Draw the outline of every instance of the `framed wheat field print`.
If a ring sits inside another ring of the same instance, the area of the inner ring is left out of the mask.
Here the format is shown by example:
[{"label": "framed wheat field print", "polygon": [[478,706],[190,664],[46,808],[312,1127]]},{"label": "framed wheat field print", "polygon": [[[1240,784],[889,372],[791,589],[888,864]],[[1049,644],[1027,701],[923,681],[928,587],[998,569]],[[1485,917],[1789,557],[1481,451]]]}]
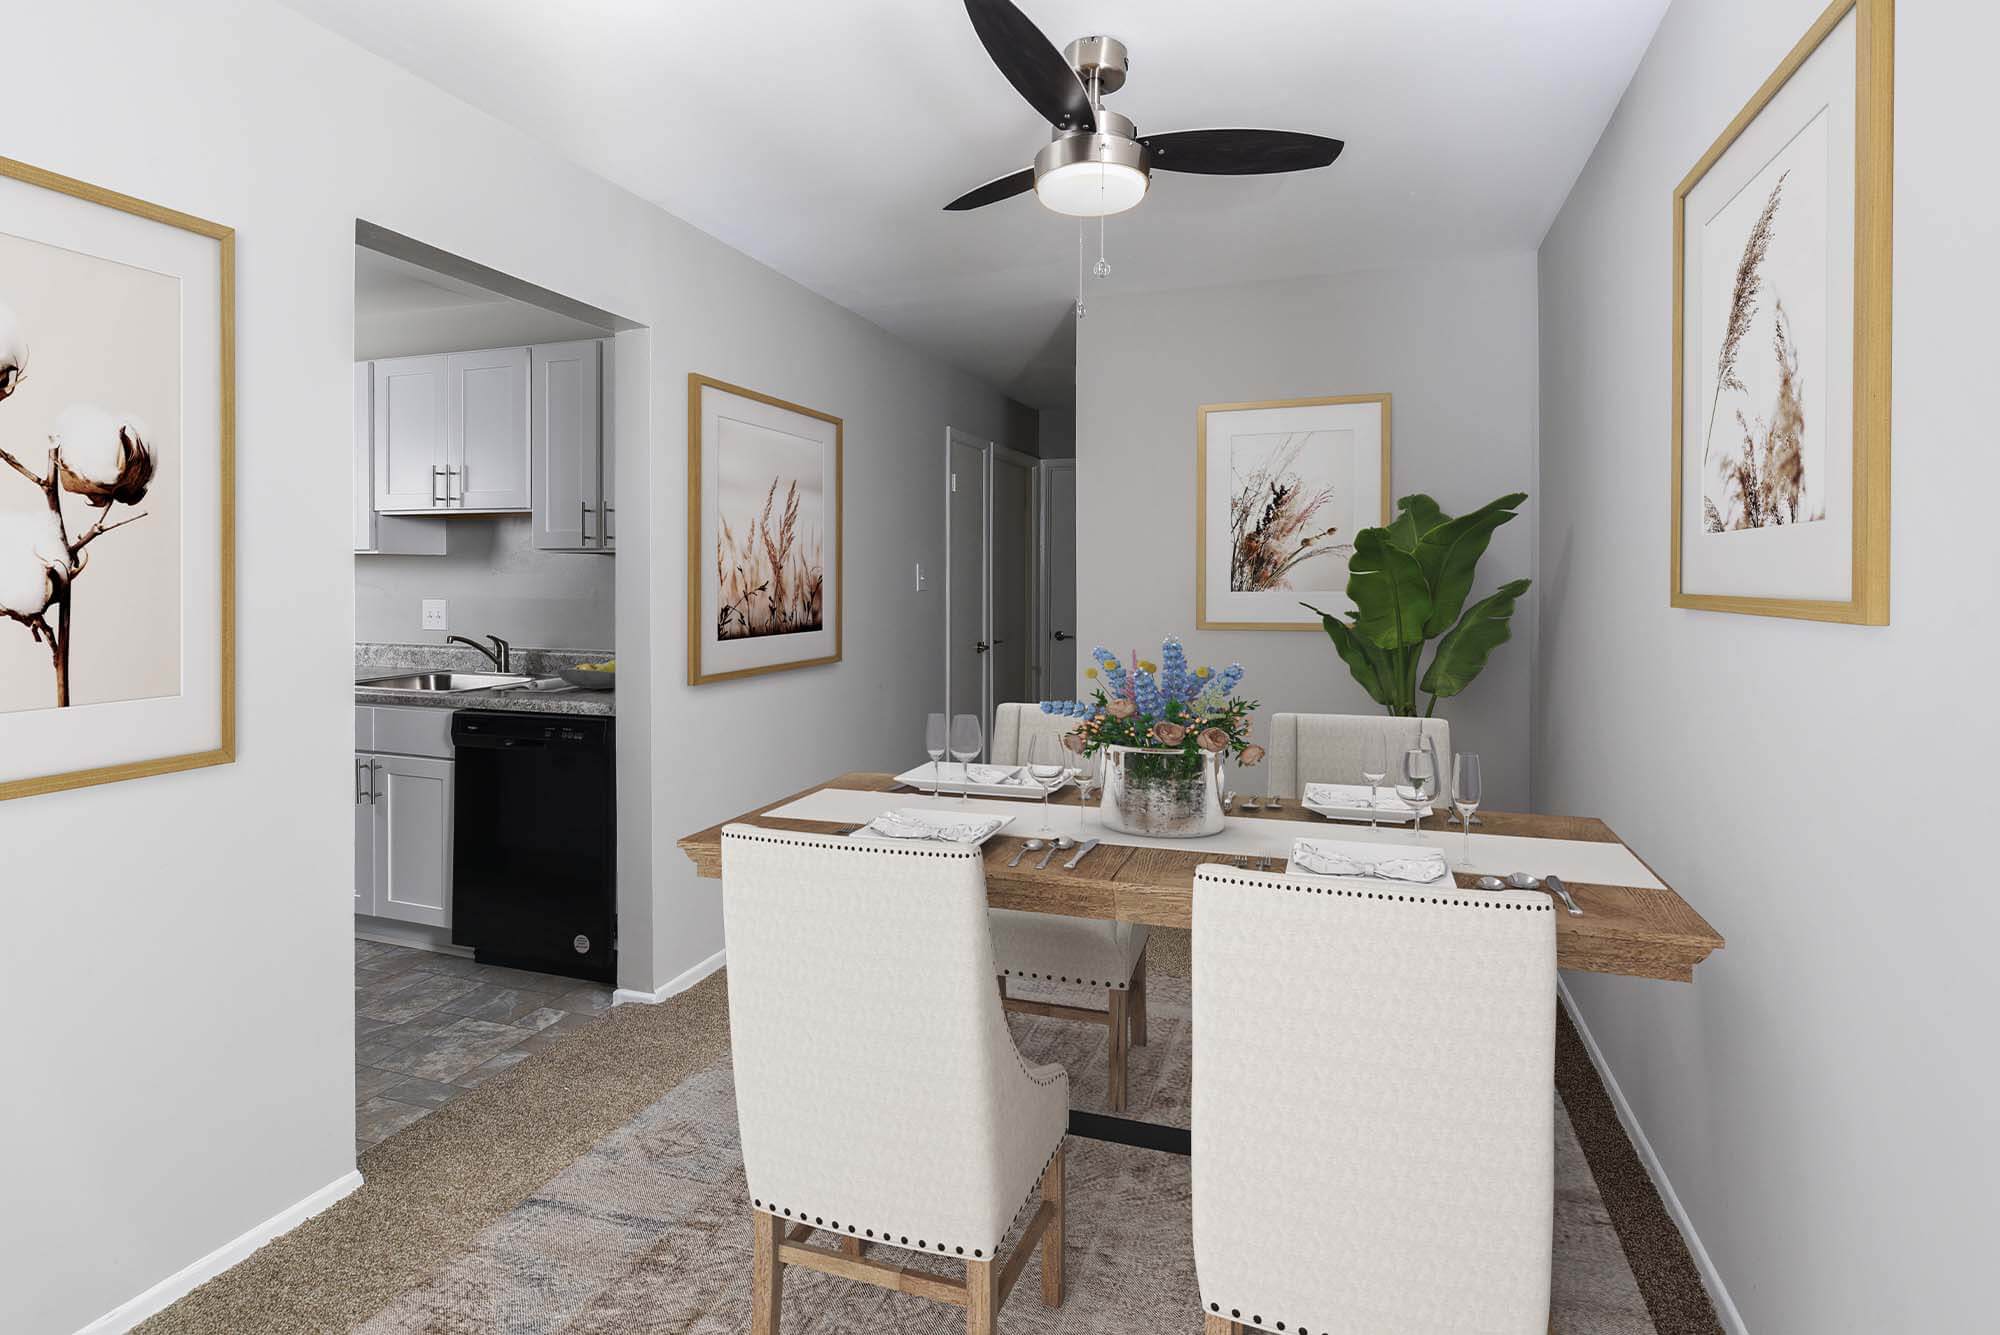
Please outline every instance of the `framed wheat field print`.
[{"label": "framed wheat field print", "polygon": [[1196,619],[1199,629],[1320,630],[1321,619],[1301,603],[1351,611],[1345,593],[1349,558],[1358,529],[1390,522],[1391,398],[1387,393],[1200,406],[1198,411],[1196,453]]},{"label": "framed wheat field print", "polygon": [[689,675],[691,685],[836,662],[841,658],[842,594],[842,419],[697,374],[689,376]]},{"label": "framed wheat field print", "polygon": [[1676,607],[1879,625],[1889,622],[1890,274],[1893,19],[1890,0],[1838,0],[1814,25],[1678,187],[1674,195],[1671,600]]},{"label": "framed wheat field print", "polygon": [[227,227],[7,159],[0,159],[0,799],[225,763],[233,759],[233,232]]}]

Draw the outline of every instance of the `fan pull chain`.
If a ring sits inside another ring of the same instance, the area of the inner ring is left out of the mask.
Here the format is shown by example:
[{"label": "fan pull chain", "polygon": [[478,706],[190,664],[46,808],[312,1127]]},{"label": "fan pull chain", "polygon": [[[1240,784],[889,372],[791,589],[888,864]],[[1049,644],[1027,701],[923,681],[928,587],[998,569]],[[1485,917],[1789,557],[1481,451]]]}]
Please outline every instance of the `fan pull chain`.
[{"label": "fan pull chain", "polygon": [[1080,219],[1078,237],[1078,264],[1077,273],[1078,277],[1077,296],[1075,304],[1075,318],[1079,320],[1085,318],[1087,313],[1084,298],[1085,229],[1085,225]]},{"label": "fan pull chain", "polygon": [[[1105,253],[1105,240],[1106,218],[1101,212],[1099,218],[1099,256],[1092,270],[1093,274],[1100,280],[1108,277],[1112,270]],[[1103,194],[1102,178],[1100,176],[1100,194]]]}]

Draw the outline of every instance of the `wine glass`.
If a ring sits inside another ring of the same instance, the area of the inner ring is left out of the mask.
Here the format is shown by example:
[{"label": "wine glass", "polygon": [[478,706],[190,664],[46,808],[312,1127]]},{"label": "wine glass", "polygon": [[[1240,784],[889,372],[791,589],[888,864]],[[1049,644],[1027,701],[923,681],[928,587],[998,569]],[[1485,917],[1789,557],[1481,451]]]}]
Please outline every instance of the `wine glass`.
[{"label": "wine glass", "polygon": [[1101,787],[1104,761],[1102,754],[1079,754],[1072,769],[1076,779],[1079,796],[1079,835],[1084,833],[1086,824],[1085,813],[1093,793]]},{"label": "wine glass", "polygon": [[948,735],[948,723],[946,714],[933,712],[927,715],[925,734],[925,748],[933,766],[933,798],[941,794],[941,763],[947,751]]},{"label": "wine glass", "polygon": [[1052,842],[1059,837],[1050,822],[1049,809],[1049,795],[1064,783],[1067,777],[1066,750],[1062,747],[1060,737],[1052,733],[1042,733],[1032,737],[1028,750],[1028,768],[1030,776],[1042,791],[1042,826],[1036,837]]},{"label": "wine glass", "polygon": [[1419,747],[1405,751],[1403,761],[1403,775],[1407,786],[1399,787],[1398,794],[1412,809],[1415,818],[1414,829],[1421,833],[1423,817],[1431,804],[1436,780],[1432,758],[1428,750]]},{"label": "wine glass", "polygon": [[969,766],[980,754],[984,742],[979,716],[969,714],[956,714],[952,719],[949,732],[949,749],[951,754],[961,765],[961,806],[968,802],[970,781]]},{"label": "wine glass", "polygon": [[1453,768],[1453,804],[1457,811],[1464,831],[1464,855],[1459,866],[1464,869],[1471,869],[1470,842],[1471,818],[1480,804],[1482,783],[1480,757],[1475,753],[1461,751],[1455,754]]},{"label": "wine glass", "polygon": [[1380,732],[1372,730],[1363,738],[1361,756],[1361,775],[1370,788],[1370,829],[1378,827],[1376,808],[1379,786],[1388,776],[1388,753],[1386,737]]}]

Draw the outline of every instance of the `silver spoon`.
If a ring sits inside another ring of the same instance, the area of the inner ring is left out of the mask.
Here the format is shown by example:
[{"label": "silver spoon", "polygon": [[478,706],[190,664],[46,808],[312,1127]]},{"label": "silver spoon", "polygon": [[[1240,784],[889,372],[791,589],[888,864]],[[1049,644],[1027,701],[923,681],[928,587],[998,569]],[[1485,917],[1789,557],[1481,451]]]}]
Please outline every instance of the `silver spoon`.
[{"label": "silver spoon", "polygon": [[1507,883],[1497,876],[1489,875],[1481,875],[1475,883],[1480,890],[1495,891],[1506,888]]},{"label": "silver spoon", "polygon": [[1517,871],[1509,875],[1506,879],[1507,883],[1515,888],[1529,890],[1540,889],[1542,885],[1541,880],[1524,872]]},{"label": "silver spoon", "polygon": [[1068,851],[1076,846],[1076,840],[1066,835],[1059,835],[1054,842],[1054,848],[1059,851]]},{"label": "silver spoon", "polygon": [[1042,840],[1031,838],[1025,841],[1006,865],[1010,868],[1016,867],[1027,853],[1041,850],[1043,846]]},{"label": "silver spoon", "polygon": [[1045,870],[1057,851],[1059,845],[1052,843],[1046,846],[1046,851],[1036,865],[1036,870]]}]

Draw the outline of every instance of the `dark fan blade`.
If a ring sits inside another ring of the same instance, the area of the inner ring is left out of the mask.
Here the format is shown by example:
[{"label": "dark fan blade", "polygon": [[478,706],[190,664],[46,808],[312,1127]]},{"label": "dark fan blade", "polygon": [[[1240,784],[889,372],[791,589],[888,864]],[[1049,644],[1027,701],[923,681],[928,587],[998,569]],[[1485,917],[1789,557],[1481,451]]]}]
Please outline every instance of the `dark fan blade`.
[{"label": "dark fan blade", "polygon": [[1256,129],[1208,129],[1143,136],[1140,140],[1151,152],[1153,169],[1192,173],[1234,175],[1278,173],[1312,169],[1330,165],[1344,149],[1343,141],[1299,132]]},{"label": "dark fan blade", "polygon": [[1010,198],[1033,188],[1034,176],[1032,169],[1022,170],[997,178],[969,191],[945,206],[945,211],[963,211],[978,208]]},{"label": "dark fan blade", "polygon": [[965,0],[967,14],[989,55],[1009,82],[1046,121],[1059,128],[1089,130],[1095,128],[1087,92],[1068,62],[1033,23],[1007,0]]}]

